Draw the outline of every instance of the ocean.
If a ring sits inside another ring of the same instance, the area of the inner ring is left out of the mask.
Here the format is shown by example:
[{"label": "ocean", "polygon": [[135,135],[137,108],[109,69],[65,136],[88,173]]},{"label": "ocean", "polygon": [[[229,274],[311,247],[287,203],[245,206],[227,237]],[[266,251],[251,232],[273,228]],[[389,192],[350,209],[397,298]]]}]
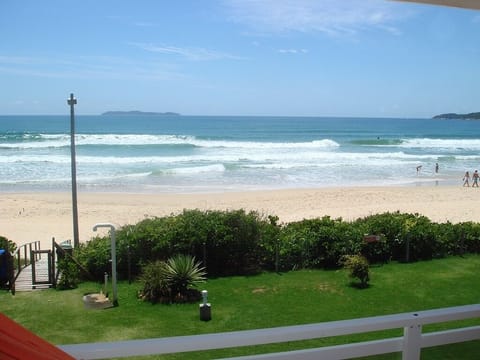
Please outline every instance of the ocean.
[{"label": "ocean", "polygon": [[[130,115],[86,116],[78,115],[76,119],[76,141],[77,185],[79,191],[159,193],[187,193],[306,188],[364,186],[384,186],[461,185],[464,172],[480,168],[480,121],[425,119],[336,118],[322,117],[269,117]],[[70,115],[64,116],[0,116],[0,192],[65,191],[71,190],[70,137]]]}]

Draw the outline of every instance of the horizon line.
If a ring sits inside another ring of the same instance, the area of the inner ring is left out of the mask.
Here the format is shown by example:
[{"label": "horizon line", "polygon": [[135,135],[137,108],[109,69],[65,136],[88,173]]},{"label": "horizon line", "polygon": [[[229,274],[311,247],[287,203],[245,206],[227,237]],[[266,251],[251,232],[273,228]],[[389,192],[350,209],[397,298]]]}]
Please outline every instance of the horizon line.
[{"label": "horizon line", "polygon": [[[347,118],[370,119],[431,119],[439,114],[428,117],[418,116],[373,116],[361,115],[357,116],[351,115],[247,115],[225,114],[219,114],[215,115],[207,114],[189,114],[175,113],[175,115],[170,115],[177,117],[261,117],[265,118],[269,117],[286,118]],[[44,114],[0,114],[0,117],[29,116],[61,116],[70,117],[70,113],[58,114],[50,114],[46,113]],[[75,117],[88,116],[104,116],[103,113],[87,113],[81,114],[75,113]],[[159,112],[159,115],[143,115],[146,117],[153,117],[157,116],[162,117],[168,117],[168,114],[163,114]],[[120,117],[137,116],[134,114],[121,114]]]}]

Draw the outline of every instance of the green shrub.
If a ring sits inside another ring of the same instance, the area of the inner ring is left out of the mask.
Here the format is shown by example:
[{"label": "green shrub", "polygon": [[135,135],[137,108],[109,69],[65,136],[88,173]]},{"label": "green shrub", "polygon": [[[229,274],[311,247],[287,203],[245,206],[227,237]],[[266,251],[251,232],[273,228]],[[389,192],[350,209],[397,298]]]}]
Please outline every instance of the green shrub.
[{"label": "green shrub", "polygon": [[391,259],[391,249],[388,242],[386,237],[382,234],[375,234],[365,233],[365,235],[373,235],[378,237],[378,240],[369,242],[364,240],[362,243],[360,253],[371,263],[388,263]]},{"label": "green shrub", "polygon": [[444,256],[449,253],[457,241],[456,231],[452,224],[443,224],[441,225],[433,223],[427,218],[418,214],[407,214],[397,212],[372,215],[362,219],[358,219],[355,223],[362,228],[365,234],[369,234],[380,235],[380,241],[375,243],[364,243],[362,247],[362,254],[371,262],[384,262],[390,259],[401,261],[408,261],[425,260]]},{"label": "green shrub", "polygon": [[294,222],[286,225],[281,232],[280,261],[282,269],[309,268],[333,268],[338,266],[338,262],[341,256],[359,251],[361,246],[363,235],[358,227],[351,226],[351,224],[344,222],[340,219],[334,220],[327,216],[320,219],[306,219],[299,222]]},{"label": "green shrub", "polygon": [[402,214],[398,212],[392,213],[387,212],[387,213],[372,215],[355,221],[355,224],[361,228],[364,234],[377,235],[381,235],[381,242],[372,244],[362,243],[362,252],[370,262],[384,262],[390,259],[399,259],[399,257],[403,257],[405,253],[405,246],[403,242],[402,233],[404,228],[404,224],[407,214]]},{"label": "green shrub", "polygon": [[405,247],[405,261],[430,260],[439,252],[439,244],[435,238],[434,228],[430,220],[424,216],[416,214],[409,217],[404,223],[404,230],[401,237],[404,239]]},{"label": "green shrub", "polygon": [[8,250],[11,254],[13,254],[17,248],[17,245],[12,241],[6,238],[7,237],[0,236],[0,249]]},{"label": "green shrub", "polygon": [[464,252],[471,253],[480,253],[480,223],[466,222],[460,224],[456,224],[457,229],[456,234],[456,243],[457,243],[455,248],[457,252],[463,254]]},{"label": "green shrub", "polygon": [[[279,225],[277,216],[264,217],[255,212],[247,212],[243,210],[215,211],[198,210],[185,210],[177,215],[145,219],[136,224],[123,226],[116,232],[117,246],[117,269],[119,278],[126,278],[130,267],[132,277],[138,276],[145,264],[159,260],[164,261],[178,254],[188,254],[199,260],[210,276],[243,275],[257,273],[263,270],[289,270],[301,268],[336,268],[342,256],[352,254],[363,254],[369,263],[384,262],[391,260],[404,261],[424,260],[450,255],[480,252],[480,224],[469,222],[458,224],[436,224],[423,216],[398,212],[373,215],[351,222],[325,217],[305,220]],[[110,271],[110,237],[97,237],[75,249],[75,254],[84,267],[101,282],[105,273]],[[380,235],[379,241],[371,243],[364,242],[364,234]]]},{"label": "green shrub", "polygon": [[356,285],[362,288],[368,287],[368,283],[370,279],[369,272],[369,264],[366,258],[360,255],[344,255],[340,261],[340,264],[344,266],[349,272],[349,276],[354,279],[358,279],[360,282]]},{"label": "green shrub", "polygon": [[222,212],[218,211],[206,213],[206,218],[207,224],[210,224],[207,235],[204,252],[198,253],[198,247],[195,255],[199,257],[204,254],[205,266],[209,275],[213,276],[236,275],[244,275],[257,273],[261,270],[261,266],[262,249],[260,245],[260,240],[261,232],[259,222],[260,222],[259,215],[255,212],[251,212],[247,213],[243,210]]},{"label": "green shrub", "polygon": [[65,290],[77,288],[79,281],[79,270],[76,264],[72,260],[71,258],[67,256],[62,259],[58,261],[57,266],[58,272],[59,270],[60,277],[57,283],[57,289],[61,290]]},{"label": "green shrub", "polygon": [[142,290],[140,292],[140,296],[143,300],[148,301],[155,303],[163,299],[170,299],[171,295],[169,289],[168,283],[165,277],[166,267],[166,263],[163,261],[156,261],[148,264],[143,267],[143,272],[140,278],[140,280],[143,284]]},{"label": "green shrub", "polygon": [[121,228],[116,232],[117,252],[117,269],[119,278],[127,278],[130,258],[130,270],[132,275],[135,276],[141,273],[142,266],[147,263],[157,260],[164,260],[172,255],[170,248],[169,239],[165,235],[165,231],[170,227],[169,223],[175,220],[172,216],[163,218],[153,218],[145,219],[134,225],[127,225]]},{"label": "green shrub", "polygon": [[74,255],[77,260],[88,272],[93,278],[92,280],[103,281],[105,272],[109,273],[111,270],[111,248],[110,237],[96,237],[85,243],[80,243],[79,248],[74,249]]},{"label": "green shrub", "polygon": [[195,287],[205,281],[205,271],[195,259],[188,255],[178,255],[171,258],[166,261],[156,261],[145,266],[141,280],[144,284],[140,295],[142,299],[155,303],[156,302],[189,302],[201,300],[201,293]]},{"label": "green shrub", "polygon": [[210,276],[233,275],[240,275],[258,273],[261,269],[262,259],[270,256],[261,245],[261,235],[268,222],[255,212],[247,213],[243,210],[227,211],[214,211],[184,210],[181,214],[160,218],[145,219],[137,224],[125,226],[117,231],[117,267],[120,277],[125,277],[128,270],[128,256],[130,256],[131,270],[134,276],[139,273],[143,264],[157,260],[164,260],[176,254],[189,254],[200,260]]},{"label": "green shrub", "polygon": [[282,230],[282,226],[278,224],[279,217],[270,215],[268,218],[268,222],[264,221],[260,223],[260,241],[258,253],[260,258],[260,265],[262,269],[279,271],[280,263],[279,265],[280,257],[280,235]]}]

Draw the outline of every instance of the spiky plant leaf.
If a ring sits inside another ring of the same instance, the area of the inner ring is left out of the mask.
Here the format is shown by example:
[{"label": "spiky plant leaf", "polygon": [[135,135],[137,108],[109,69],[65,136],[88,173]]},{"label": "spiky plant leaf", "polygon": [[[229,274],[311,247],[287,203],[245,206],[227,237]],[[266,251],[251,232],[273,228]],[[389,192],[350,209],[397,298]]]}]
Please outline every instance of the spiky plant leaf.
[{"label": "spiky plant leaf", "polygon": [[206,280],[206,273],[204,268],[200,264],[195,261],[195,258],[189,255],[184,255],[180,254],[171,258],[166,262],[165,271],[165,277],[173,293],[177,293],[184,294],[188,288],[195,287]]}]

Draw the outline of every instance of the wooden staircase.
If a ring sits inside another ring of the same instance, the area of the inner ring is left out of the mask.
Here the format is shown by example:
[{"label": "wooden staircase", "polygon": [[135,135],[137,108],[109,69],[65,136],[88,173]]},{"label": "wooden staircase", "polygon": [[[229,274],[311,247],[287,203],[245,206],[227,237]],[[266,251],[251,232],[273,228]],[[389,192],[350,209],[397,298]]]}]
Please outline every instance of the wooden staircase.
[{"label": "wooden staircase", "polygon": [[48,256],[43,256],[32,264],[31,264],[22,269],[22,270],[15,281],[15,291],[30,291],[38,289],[46,289],[54,286],[54,282],[51,275],[49,275],[49,263]]},{"label": "wooden staircase", "polygon": [[65,250],[52,239],[52,250],[41,250],[39,241],[28,243],[21,246],[13,253],[13,259],[14,275],[13,286],[9,286],[13,294],[16,291],[30,291],[38,289],[44,289],[56,286],[56,281],[59,274],[55,272],[56,266],[56,252]]}]

